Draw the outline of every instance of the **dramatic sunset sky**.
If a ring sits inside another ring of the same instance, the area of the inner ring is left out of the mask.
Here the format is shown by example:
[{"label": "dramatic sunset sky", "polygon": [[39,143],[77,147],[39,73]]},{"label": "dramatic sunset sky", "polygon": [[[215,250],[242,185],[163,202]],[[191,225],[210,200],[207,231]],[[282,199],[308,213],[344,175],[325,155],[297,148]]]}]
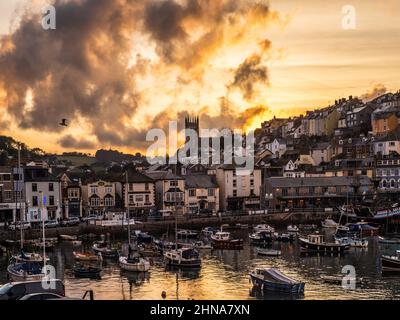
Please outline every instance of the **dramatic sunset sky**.
[{"label": "dramatic sunset sky", "polygon": [[[274,116],[289,116],[327,105],[339,97],[372,95],[400,89],[400,0],[348,0],[342,1],[302,0],[57,0],[53,2],[57,10],[57,30],[46,31],[40,26],[41,8],[47,1],[7,0],[0,2],[0,134],[10,135],[28,144],[51,152],[74,151],[92,152],[99,148],[112,148],[130,152],[145,149],[145,133],[151,128],[166,128],[169,120],[182,120],[187,114],[200,116],[201,126],[205,128],[235,127],[248,129],[257,127],[261,122]],[[356,30],[342,29],[342,7],[351,4],[356,8]],[[71,119],[71,125],[66,128],[58,126],[61,118]]]}]

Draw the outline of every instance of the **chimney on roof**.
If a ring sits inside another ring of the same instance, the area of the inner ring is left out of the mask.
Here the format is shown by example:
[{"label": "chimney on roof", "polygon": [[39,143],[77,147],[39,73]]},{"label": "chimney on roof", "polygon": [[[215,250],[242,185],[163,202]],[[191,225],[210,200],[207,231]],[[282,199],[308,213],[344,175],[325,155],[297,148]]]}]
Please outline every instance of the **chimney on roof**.
[{"label": "chimney on roof", "polygon": [[351,94],[349,97],[349,100],[352,100],[353,98],[353,96]]}]

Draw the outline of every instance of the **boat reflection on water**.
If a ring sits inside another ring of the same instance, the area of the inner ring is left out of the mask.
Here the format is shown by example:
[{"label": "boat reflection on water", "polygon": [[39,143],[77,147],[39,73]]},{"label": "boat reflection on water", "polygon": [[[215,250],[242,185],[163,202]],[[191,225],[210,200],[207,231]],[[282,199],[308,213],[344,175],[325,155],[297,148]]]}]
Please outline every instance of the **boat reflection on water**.
[{"label": "boat reflection on water", "polygon": [[127,279],[130,285],[139,286],[145,283],[150,281],[150,273],[148,272],[131,272],[123,270],[121,270],[121,274],[120,272],[121,277]]},{"label": "boat reflection on water", "polygon": [[253,286],[249,291],[249,296],[258,300],[299,300],[304,299],[304,293],[298,293],[290,294],[275,292],[267,292],[256,286]]},{"label": "boat reflection on water", "polygon": [[199,278],[201,268],[190,268],[184,267],[186,268],[182,268],[175,266],[171,266],[167,265],[165,268],[166,273],[167,272],[174,273],[178,274],[180,280],[194,280]]}]

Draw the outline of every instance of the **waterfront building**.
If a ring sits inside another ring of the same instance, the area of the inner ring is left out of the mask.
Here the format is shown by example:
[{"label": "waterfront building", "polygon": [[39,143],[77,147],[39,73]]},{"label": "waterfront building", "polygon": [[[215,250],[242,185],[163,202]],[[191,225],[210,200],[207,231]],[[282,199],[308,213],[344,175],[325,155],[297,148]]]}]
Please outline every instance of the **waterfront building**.
[{"label": "waterfront building", "polygon": [[153,180],[155,184],[155,202],[157,210],[175,212],[175,207],[178,215],[183,215],[185,212],[185,181],[184,177],[175,174],[169,171],[149,171],[144,173]]},{"label": "waterfront building", "polygon": [[42,166],[40,167],[28,166],[24,168],[25,189],[26,201],[27,204],[26,221],[31,222],[40,222],[44,219],[45,221],[61,219],[62,215],[61,208],[62,199],[61,194],[61,180],[49,172],[48,168]]},{"label": "waterfront building", "polygon": [[339,205],[344,204],[350,199],[354,201],[359,198],[365,197],[374,193],[374,188],[373,184],[369,178],[364,175],[359,177],[316,177],[294,178],[273,177],[265,179],[264,184],[265,194],[270,195],[266,202],[266,206],[271,209],[300,208],[307,208],[311,209],[318,208],[333,208]]},{"label": "waterfront building", "polygon": [[150,213],[150,210],[155,208],[155,184],[152,178],[142,173],[135,171],[130,170],[128,173],[128,182],[126,182],[126,178],[124,174],[122,183],[123,187],[123,195],[125,207],[128,211],[130,216],[139,216],[144,215]]},{"label": "waterfront building", "polygon": [[[24,213],[26,209],[25,202],[24,191],[23,172],[22,168],[18,175],[18,168],[14,168],[9,166],[2,166],[0,169],[0,227],[3,227],[5,223],[14,222],[20,220],[21,215],[21,211]],[[23,220],[25,215],[23,214]]]},{"label": "waterfront building", "polygon": [[245,174],[238,174],[236,166],[232,165],[223,165],[218,167],[216,177],[219,188],[220,195],[219,196],[221,210],[236,211],[256,210],[260,208],[260,199],[261,177],[261,169],[257,167],[252,171],[250,171]]},{"label": "waterfront building", "polygon": [[216,182],[214,177],[202,174],[186,175],[185,178],[185,200],[186,212],[189,214],[216,214],[219,210],[219,188]]},{"label": "waterfront building", "polygon": [[122,187],[120,182],[112,182],[100,180],[95,182],[90,183],[82,187],[83,190],[84,202],[87,203],[88,209],[88,213],[96,215],[102,215],[109,211],[114,209],[118,200],[117,198],[121,196],[121,191]]}]

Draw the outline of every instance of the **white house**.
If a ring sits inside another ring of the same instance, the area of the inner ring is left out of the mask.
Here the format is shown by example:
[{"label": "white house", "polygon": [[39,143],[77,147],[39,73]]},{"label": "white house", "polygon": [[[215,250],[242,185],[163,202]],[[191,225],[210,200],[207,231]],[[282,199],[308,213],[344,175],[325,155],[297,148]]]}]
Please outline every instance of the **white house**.
[{"label": "white house", "polygon": [[28,210],[27,211],[25,220],[29,222],[38,222],[50,220],[61,219],[61,204],[62,200],[61,193],[61,182],[57,177],[49,173],[47,168],[30,166],[24,169],[25,189],[26,201]]},{"label": "white house", "polygon": [[266,148],[273,154],[279,157],[283,154],[284,154],[287,149],[287,144],[285,140],[280,138],[275,138],[273,141],[267,144],[266,143]]},{"label": "white house", "polygon": [[374,140],[373,146],[375,155],[380,155],[378,154],[385,156],[389,155],[391,153],[396,153],[400,154],[400,139],[394,136],[395,135],[391,135],[386,137],[379,139]]}]

